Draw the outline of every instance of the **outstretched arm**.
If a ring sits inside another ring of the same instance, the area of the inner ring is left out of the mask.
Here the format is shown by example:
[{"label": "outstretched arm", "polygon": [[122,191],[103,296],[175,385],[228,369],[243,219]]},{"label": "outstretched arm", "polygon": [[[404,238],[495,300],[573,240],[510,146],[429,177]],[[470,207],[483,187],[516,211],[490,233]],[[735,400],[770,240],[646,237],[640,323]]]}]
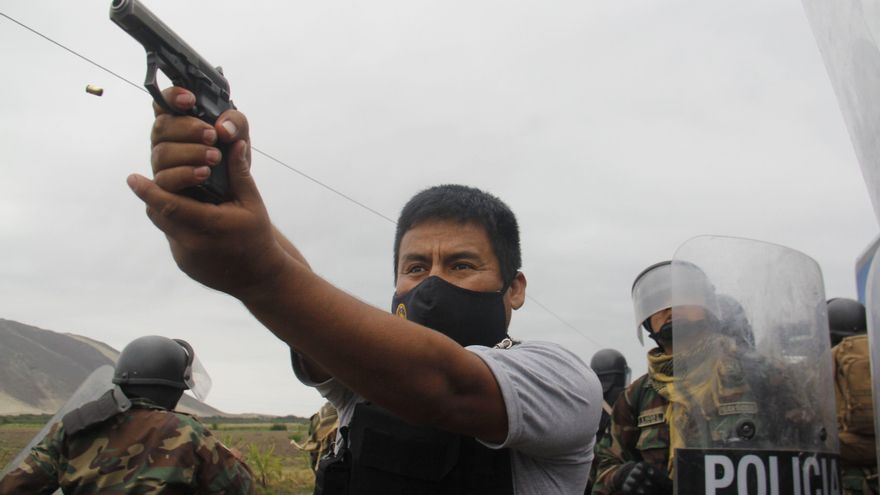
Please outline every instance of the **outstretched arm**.
[{"label": "outstretched arm", "polygon": [[[267,328],[330,375],[358,393],[410,421],[428,424],[495,442],[503,441],[507,433],[507,415],[498,385],[486,363],[445,336],[362,303],[314,274],[301,254],[272,225],[250,171],[250,148],[247,118],[235,109],[225,112],[213,127],[195,118],[171,115],[154,106],[157,115],[153,130],[153,180],[133,174],[128,180],[129,186],[147,205],[147,216],[166,235],[177,266],[195,280],[240,299]],[[231,201],[217,205],[201,203],[175,193],[199,183],[210,175],[210,166],[218,161],[217,139],[231,143],[229,161]],[[193,102],[191,94],[178,87],[165,91],[167,101],[185,111]]]}]

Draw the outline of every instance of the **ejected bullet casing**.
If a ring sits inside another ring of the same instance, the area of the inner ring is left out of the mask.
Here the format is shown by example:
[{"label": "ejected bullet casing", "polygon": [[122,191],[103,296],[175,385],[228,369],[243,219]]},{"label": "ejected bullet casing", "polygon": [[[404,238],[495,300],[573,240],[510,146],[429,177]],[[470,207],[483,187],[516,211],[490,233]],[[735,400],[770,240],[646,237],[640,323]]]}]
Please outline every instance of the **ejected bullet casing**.
[{"label": "ejected bullet casing", "polygon": [[97,96],[102,96],[104,91],[103,88],[97,86],[92,84],[88,84],[86,87],[86,92]]}]

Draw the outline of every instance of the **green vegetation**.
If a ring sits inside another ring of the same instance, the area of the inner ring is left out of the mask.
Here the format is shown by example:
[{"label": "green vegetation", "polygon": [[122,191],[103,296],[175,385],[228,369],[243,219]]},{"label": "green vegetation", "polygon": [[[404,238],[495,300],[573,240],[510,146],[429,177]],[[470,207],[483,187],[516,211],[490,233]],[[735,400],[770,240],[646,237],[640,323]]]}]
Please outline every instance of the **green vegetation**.
[{"label": "green vegetation", "polygon": [[6,421],[0,424],[0,471],[13,460],[18,453],[24,448],[39,431],[43,425],[30,423],[13,423],[14,420],[9,417],[5,417]]},{"label": "green vegetation", "polygon": [[206,423],[219,424],[250,424],[297,423],[308,424],[309,418],[303,418],[291,415],[278,417],[226,417],[218,416],[202,417],[201,420]]},{"label": "green vegetation", "polygon": [[41,428],[54,416],[50,415],[44,415],[25,414],[21,415],[0,416],[0,426],[8,424],[31,425],[37,425]]},{"label": "green vegetation", "polygon": [[282,462],[279,456],[274,455],[275,446],[271,444],[268,448],[264,449],[253,443],[248,446],[247,460],[261,488],[266,489],[272,484],[282,477]]}]

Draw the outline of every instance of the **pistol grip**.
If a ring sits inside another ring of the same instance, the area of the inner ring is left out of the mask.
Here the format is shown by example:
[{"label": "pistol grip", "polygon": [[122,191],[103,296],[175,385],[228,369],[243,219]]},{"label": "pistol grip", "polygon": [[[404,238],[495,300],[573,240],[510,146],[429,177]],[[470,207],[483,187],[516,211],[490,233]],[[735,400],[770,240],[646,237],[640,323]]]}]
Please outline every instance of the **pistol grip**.
[{"label": "pistol grip", "polygon": [[[217,146],[221,153],[221,162],[211,168],[211,176],[202,184],[182,190],[181,194],[203,202],[218,204],[228,200],[228,159],[229,143],[218,143]],[[155,102],[167,112],[176,115],[187,115],[171,107],[165,100],[158,86],[156,78],[157,72],[160,68],[160,58],[154,51],[147,51],[147,72],[144,85],[153,98]],[[213,125],[213,121],[208,121],[208,117],[212,117],[215,122],[217,116],[205,115],[200,117],[204,121]],[[174,85],[179,85],[182,83],[173,80]],[[231,102],[229,107],[234,108]]]},{"label": "pistol grip", "polygon": [[231,143],[218,143],[217,147],[221,150],[221,161],[216,165],[211,168],[211,175],[206,181],[199,185],[182,190],[181,194],[202,202],[217,204],[224,202],[228,199],[229,184],[228,175],[228,154]]}]

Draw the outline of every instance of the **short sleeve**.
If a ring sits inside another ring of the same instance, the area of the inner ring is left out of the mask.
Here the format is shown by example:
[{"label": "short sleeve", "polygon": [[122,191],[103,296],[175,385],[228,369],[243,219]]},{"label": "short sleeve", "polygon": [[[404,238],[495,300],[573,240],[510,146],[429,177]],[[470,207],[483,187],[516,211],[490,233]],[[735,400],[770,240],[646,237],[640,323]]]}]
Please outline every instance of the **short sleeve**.
[{"label": "short sleeve", "polygon": [[498,349],[472,345],[467,349],[480,357],[492,371],[500,388],[507,411],[509,428],[507,437],[502,444],[483,443],[492,448],[509,448],[535,458],[565,462],[589,462],[592,458],[593,445],[602,410],[602,393],[599,381],[595,374],[580,358],[557,344],[546,342],[528,342],[518,344],[509,349]]},{"label": "short sleeve", "polygon": [[353,404],[359,400],[358,396],[345,386],[333,378],[320,382],[314,381],[307,371],[303,363],[301,355],[296,350],[291,350],[291,362],[294,373],[298,380],[305,385],[314,388],[339,411],[340,419],[340,424],[348,424],[353,410]]}]

